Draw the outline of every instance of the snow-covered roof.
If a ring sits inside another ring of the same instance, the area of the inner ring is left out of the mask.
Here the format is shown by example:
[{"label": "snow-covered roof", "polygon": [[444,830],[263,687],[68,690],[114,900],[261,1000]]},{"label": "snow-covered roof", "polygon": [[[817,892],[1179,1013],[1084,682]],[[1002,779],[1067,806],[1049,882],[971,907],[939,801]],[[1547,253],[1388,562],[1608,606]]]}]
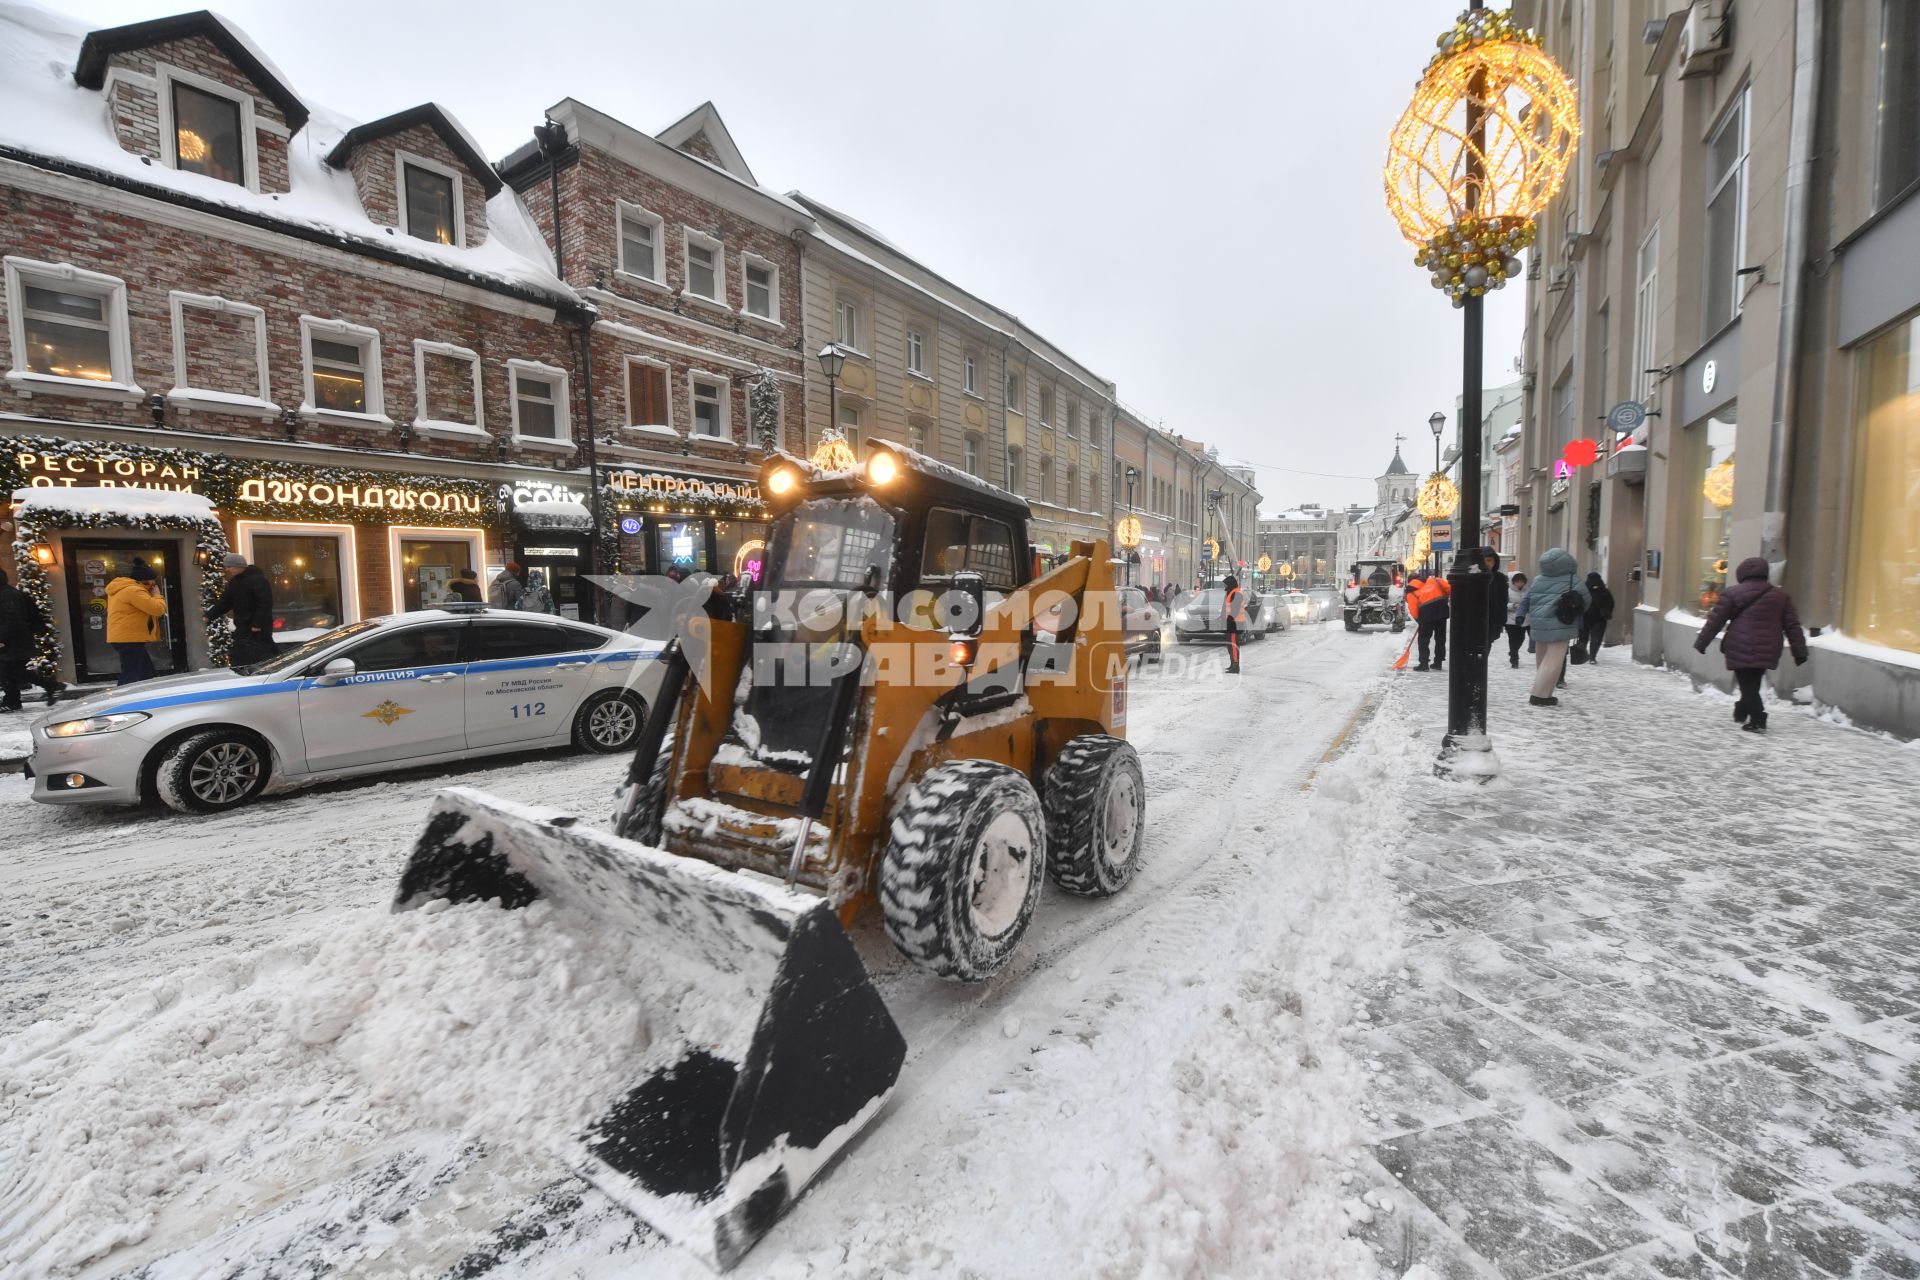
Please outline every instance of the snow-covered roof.
[{"label": "snow-covered roof", "polygon": [[213,502],[203,495],[183,491],[114,487],[28,487],[15,490],[12,496],[24,512],[37,510],[50,512],[101,515],[171,515],[217,522]]},{"label": "snow-covered roof", "polygon": [[655,136],[669,147],[680,149],[695,137],[704,136],[720,159],[725,170],[743,182],[758,186],[758,182],[714,104],[709,99]]},{"label": "snow-covered roof", "polygon": [[115,53],[144,49],[160,43],[204,36],[223,51],[285,115],[290,129],[296,133],[309,118],[308,108],[283,74],[245,32],[221,15],[203,9],[87,33],[74,64],[74,78],[83,88],[102,88],[109,58]]},{"label": "snow-covered roof", "polygon": [[[363,207],[352,176],[327,164],[326,159],[358,123],[309,100],[302,104],[306,124],[288,142],[289,192],[263,193],[205,175],[169,168],[121,148],[103,94],[77,80],[74,71],[90,38],[104,36],[82,21],[13,0],[0,0],[0,148],[75,166],[159,197],[320,233],[345,249],[360,246],[537,294],[560,304],[582,305],[577,294],[554,274],[550,252],[532,219],[513,193],[503,189],[487,201],[488,237],[476,246],[443,245],[403,235],[373,221]],[[188,34],[221,33],[282,86],[286,82],[231,22],[204,14],[207,23]],[[93,47],[116,51],[121,35],[112,42],[95,41]],[[113,29],[114,33],[137,32],[150,23]]]}]

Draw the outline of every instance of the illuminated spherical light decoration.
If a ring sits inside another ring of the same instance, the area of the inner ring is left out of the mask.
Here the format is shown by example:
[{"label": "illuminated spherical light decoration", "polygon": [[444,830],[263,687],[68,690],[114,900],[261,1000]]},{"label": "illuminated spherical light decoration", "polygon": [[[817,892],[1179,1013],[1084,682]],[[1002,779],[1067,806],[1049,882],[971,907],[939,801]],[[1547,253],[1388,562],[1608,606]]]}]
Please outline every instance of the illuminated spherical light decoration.
[{"label": "illuminated spherical light decoration", "polygon": [[1115,533],[1116,542],[1123,550],[1134,550],[1140,546],[1142,539],[1142,524],[1136,516],[1128,515],[1117,522]]},{"label": "illuminated spherical light decoration", "polygon": [[1431,532],[1423,526],[1415,530],[1409,552],[1405,562],[1408,568],[1418,568],[1427,561],[1431,552]]},{"label": "illuminated spherical light decoration", "polygon": [[1424,483],[1417,496],[1416,509],[1423,518],[1429,520],[1443,519],[1452,516],[1458,508],[1459,495],[1457,487],[1447,476],[1436,472]]},{"label": "illuminated spherical light decoration", "polygon": [[[1458,304],[1502,285],[1521,269],[1519,253],[1534,242],[1534,219],[1561,188],[1577,148],[1579,129],[1576,89],[1532,34],[1516,27],[1508,14],[1470,9],[1438,41],[1439,48],[1391,136],[1384,178],[1387,204],[1407,241],[1416,247],[1415,264],[1430,269],[1433,283]],[[1477,149],[1466,132],[1469,103],[1480,108],[1485,144]],[[1478,159],[1484,179],[1468,180],[1469,158]],[[1475,77],[1484,77],[1483,90],[1474,92]]]},{"label": "illuminated spherical light decoration", "polygon": [[205,140],[196,132],[190,129],[181,128],[176,135],[176,149],[180,159],[192,163],[204,162],[211,150]]},{"label": "illuminated spherical light decoration", "polygon": [[851,446],[837,427],[829,427],[823,433],[809,459],[812,466],[821,471],[831,473],[843,473],[857,471],[859,467],[858,460]]},{"label": "illuminated spherical light decoration", "polygon": [[1728,458],[1707,471],[1703,481],[1702,494],[1715,508],[1723,511],[1729,509],[1733,503],[1734,491],[1735,465],[1733,458]]}]

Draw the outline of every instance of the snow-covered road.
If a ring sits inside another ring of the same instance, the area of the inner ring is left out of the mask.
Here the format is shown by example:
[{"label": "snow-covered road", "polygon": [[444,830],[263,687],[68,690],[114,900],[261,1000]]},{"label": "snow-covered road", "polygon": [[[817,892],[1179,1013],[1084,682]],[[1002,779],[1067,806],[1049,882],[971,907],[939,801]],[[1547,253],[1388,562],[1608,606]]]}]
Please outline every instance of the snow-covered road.
[{"label": "snow-covered road", "polygon": [[[1384,868],[1404,747],[1388,742],[1329,761],[1332,748],[1361,738],[1393,641],[1311,626],[1247,647],[1244,677],[1225,676],[1217,649],[1135,676],[1129,728],[1147,774],[1149,829],[1143,872],[1122,897],[1094,903],[1047,890],[1020,958],[990,984],[966,988],[926,977],[900,961],[876,927],[854,937],[911,1047],[900,1090],[888,1111],[740,1268],[740,1275],[884,1275],[947,1269],[995,1275],[1362,1272],[1366,1247],[1345,1235],[1358,1201],[1342,1207],[1338,1170],[1359,1158],[1361,1077],[1343,1046],[1354,986],[1376,968],[1396,910]],[[145,1017],[177,1001],[182,978],[213,1020],[283,941],[375,930],[433,791],[450,781],[599,818],[624,762],[568,755],[306,791],[222,817],[52,809],[25,802],[20,779],[0,781],[12,913],[0,935],[0,1031],[32,1027],[26,1051],[0,1052],[0,1164],[50,1112],[84,1113],[84,1088],[48,1071],[68,1043],[85,1043],[87,1063],[133,1052]],[[180,1184],[130,1187],[135,1210],[160,1210],[82,1273],[172,1275],[276,1273],[590,1275],[702,1275],[699,1265],[550,1163],[486,1151],[463,1135],[424,1125],[400,1141],[314,1154],[293,1173],[275,1165],[273,1185],[223,1183],[218,1168],[193,1168]],[[226,1119],[238,1127],[301,1105],[250,1079],[230,1086],[253,1100]],[[71,1256],[89,1224],[79,1223],[33,1266]],[[202,996],[191,975],[238,971],[250,975]],[[0,1186],[0,1258],[19,1225]],[[139,1101],[137,1075],[125,1073],[114,1099]]]}]

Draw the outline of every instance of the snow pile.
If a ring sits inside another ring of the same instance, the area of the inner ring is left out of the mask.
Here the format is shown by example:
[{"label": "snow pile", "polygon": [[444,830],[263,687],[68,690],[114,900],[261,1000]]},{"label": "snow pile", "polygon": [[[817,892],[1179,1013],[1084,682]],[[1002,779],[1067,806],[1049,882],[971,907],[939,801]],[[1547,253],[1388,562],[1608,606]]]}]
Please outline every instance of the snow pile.
[{"label": "snow pile", "polygon": [[670,1006],[637,990],[648,967],[634,940],[557,913],[541,902],[519,911],[435,903],[413,913],[366,912],[318,925],[282,945],[153,983],[111,1004],[92,1025],[40,1024],[15,1037],[0,1062],[0,1271],[19,1276],[57,1275],[150,1235],[162,1217],[171,1230],[197,1217],[196,1235],[338,1175],[346,1164],[431,1126],[539,1157],[584,1126],[654,1057],[678,1045],[651,1045],[647,1011]]},{"label": "snow pile", "polygon": [[1397,900],[1385,873],[1403,831],[1405,779],[1431,770],[1428,749],[1376,722],[1339,760],[1324,768],[1303,813],[1251,854],[1264,864],[1240,898],[1257,905],[1218,946],[1221,963],[1206,990],[1207,1016],[1173,1061],[1168,1089],[1135,1167],[1120,1174],[1132,1191],[1111,1214],[1120,1227],[1100,1268],[1108,1275],[1363,1275],[1375,1267],[1369,1246],[1348,1234],[1359,1225],[1338,1174],[1359,1163],[1365,1143],[1359,1117],[1368,1092],[1362,1069],[1344,1042],[1354,1033],[1358,986],[1393,962]]},{"label": "snow pile", "polygon": [[217,523],[213,502],[205,496],[189,492],[140,488],[104,487],[28,487],[14,490],[13,497],[23,512],[41,512],[98,515],[106,514],[139,516],[168,515]]}]

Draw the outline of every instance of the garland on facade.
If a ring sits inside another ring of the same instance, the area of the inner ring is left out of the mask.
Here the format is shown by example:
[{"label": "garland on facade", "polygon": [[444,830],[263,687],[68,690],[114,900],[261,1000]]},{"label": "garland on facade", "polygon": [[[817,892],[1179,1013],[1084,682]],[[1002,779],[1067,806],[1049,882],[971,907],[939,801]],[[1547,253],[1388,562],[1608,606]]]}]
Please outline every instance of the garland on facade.
[{"label": "garland on facade", "polygon": [[762,368],[749,393],[749,416],[758,446],[762,451],[770,453],[780,449],[779,430],[781,401],[782,395],[775,376],[771,370]]},{"label": "garland on facade", "polygon": [[[486,528],[501,517],[493,487],[480,480],[237,458],[170,447],[37,436],[10,438],[0,456],[0,495],[29,486],[29,462],[41,457],[106,459],[125,469],[97,476],[100,485],[113,487],[196,490],[229,514],[255,519],[386,524],[426,520],[443,525]],[[74,476],[78,484],[97,477]]]},{"label": "garland on facade", "polygon": [[[34,545],[45,542],[51,530],[132,529],[144,532],[189,533],[195,537],[203,613],[212,608],[226,585],[220,559],[230,550],[223,530],[215,518],[174,513],[147,513],[66,508],[58,505],[58,491],[49,489],[48,496],[20,509],[15,515],[14,552],[19,571],[19,587],[33,602],[48,626],[36,639],[36,650],[27,667],[37,678],[58,679],[61,651],[57,630],[52,626],[52,577],[31,553]],[[210,659],[214,665],[225,665],[230,657],[231,633],[227,628],[209,628],[207,638]],[[76,629],[83,620],[73,619]]]}]

